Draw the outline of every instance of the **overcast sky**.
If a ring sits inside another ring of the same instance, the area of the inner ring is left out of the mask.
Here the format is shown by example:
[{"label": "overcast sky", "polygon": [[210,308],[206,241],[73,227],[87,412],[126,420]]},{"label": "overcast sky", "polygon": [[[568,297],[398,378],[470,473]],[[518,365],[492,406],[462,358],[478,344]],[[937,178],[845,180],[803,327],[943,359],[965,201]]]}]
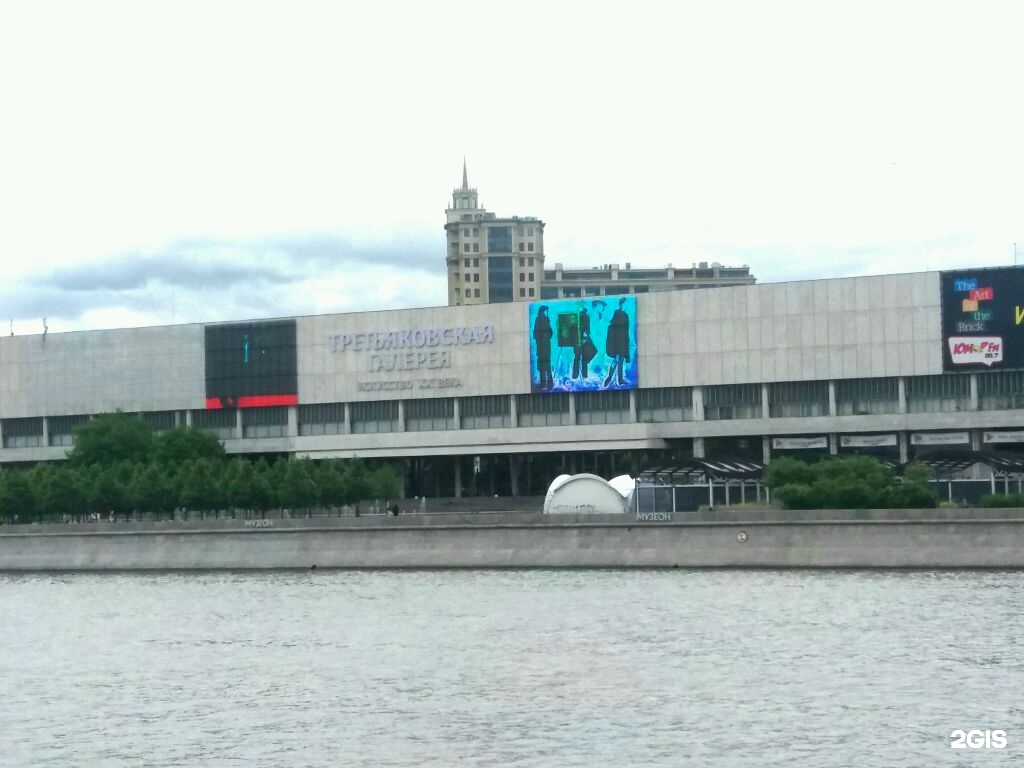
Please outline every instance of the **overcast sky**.
[{"label": "overcast sky", "polygon": [[51,331],[445,304],[443,216],[465,155],[483,206],[501,215],[536,215],[545,221],[547,261],[584,266],[612,261],[654,266],[706,260],[748,265],[761,282],[1013,262],[1014,240],[1024,263],[1024,102],[1021,3],[866,2],[506,3],[104,2],[11,1],[0,4],[0,246],[5,278],[0,285],[0,319],[20,333],[39,332],[45,315]]}]

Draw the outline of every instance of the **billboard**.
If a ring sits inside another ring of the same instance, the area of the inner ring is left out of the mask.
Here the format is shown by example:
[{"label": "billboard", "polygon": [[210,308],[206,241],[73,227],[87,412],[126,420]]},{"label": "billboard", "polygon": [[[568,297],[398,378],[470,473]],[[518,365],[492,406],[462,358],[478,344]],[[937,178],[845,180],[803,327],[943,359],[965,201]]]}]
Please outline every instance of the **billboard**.
[{"label": "billboard", "polygon": [[941,302],[944,370],[951,371],[1024,366],[1024,266],[941,272]]},{"label": "billboard", "polygon": [[210,325],[205,327],[205,355],[206,405],[207,409],[259,407],[297,404],[297,365],[296,322],[289,320]]},{"label": "billboard", "polygon": [[532,392],[564,392],[632,389],[638,387],[637,300],[635,296],[603,296],[583,299],[567,299],[531,303],[528,312],[529,323],[531,387]]}]

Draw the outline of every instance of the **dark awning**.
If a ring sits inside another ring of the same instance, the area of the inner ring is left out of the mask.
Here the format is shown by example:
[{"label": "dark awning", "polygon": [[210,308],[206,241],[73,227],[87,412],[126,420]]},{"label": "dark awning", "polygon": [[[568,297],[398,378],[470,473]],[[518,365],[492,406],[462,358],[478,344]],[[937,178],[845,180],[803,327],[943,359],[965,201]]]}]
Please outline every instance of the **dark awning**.
[{"label": "dark awning", "polygon": [[917,456],[913,461],[903,465],[900,469],[901,474],[909,464],[917,462],[926,465],[935,477],[946,477],[963,472],[976,464],[983,464],[991,468],[994,473],[1010,475],[1024,474],[1024,455],[1017,454],[944,448],[925,452]]},{"label": "dark awning", "polygon": [[746,459],[711,459],[693,458],[670,466],[654,467],[641,471],[638,478],[639,483],[645,485],[678,485],[698,482],[703,484],[709,480],[760,480],[765,466],[761,463]]}]

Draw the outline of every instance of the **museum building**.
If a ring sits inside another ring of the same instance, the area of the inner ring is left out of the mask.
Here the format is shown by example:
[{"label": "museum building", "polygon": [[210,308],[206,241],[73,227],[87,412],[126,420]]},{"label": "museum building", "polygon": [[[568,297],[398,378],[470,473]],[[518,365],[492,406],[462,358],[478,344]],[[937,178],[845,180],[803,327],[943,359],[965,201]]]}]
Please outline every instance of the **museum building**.
[{"label": "museum building", "polygon": [[0,463],[64,459],[76,427],[96,414],[118,410],[137,414],[158,430],[186,424],[215,432],[230,453],[312,457],[358,457],[392,463],[402,472],[406,495],[541,494],[558,473],[588,471],[607,476],[696,457],[769,461],[774,457],[866,453],[897,463],[940,446],[1014,452],[1024,445],[1024,268],[1009,267],[748,285],[632,295],[441,307],[0,338]]}]

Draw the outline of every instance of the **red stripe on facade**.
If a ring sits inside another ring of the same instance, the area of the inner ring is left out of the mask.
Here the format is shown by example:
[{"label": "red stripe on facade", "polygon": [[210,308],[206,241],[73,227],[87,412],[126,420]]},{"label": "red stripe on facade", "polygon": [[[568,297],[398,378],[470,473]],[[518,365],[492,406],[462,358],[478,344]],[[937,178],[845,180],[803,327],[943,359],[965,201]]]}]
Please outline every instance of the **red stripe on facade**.
[{"label": "red stripe on facade", "polygon": [[[262,395],[242,396],[237,399],[237,408],[248,408],[282,406],[297,405],[297,394],[282,394],[280,395]],[[221,409],[225,407],[220,397],[207,397],[206,402],[206,409]],[[229,398],[223,398],[229,401],[228,407],[232,407]]]}]

